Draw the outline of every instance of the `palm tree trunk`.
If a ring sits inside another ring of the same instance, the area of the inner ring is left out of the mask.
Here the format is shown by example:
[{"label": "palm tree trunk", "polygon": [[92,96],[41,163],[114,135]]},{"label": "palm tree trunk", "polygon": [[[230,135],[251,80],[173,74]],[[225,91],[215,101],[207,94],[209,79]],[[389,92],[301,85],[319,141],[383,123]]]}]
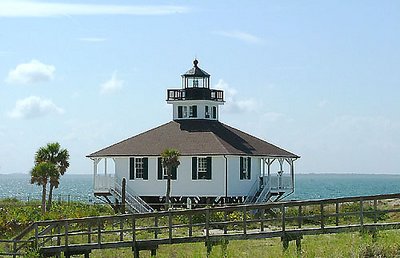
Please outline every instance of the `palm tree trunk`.
[{"label": "palm tree trunk", "polygon": [[52,198],[54,186],[53,184],[50,184],[49,195],[48,200],[48,204],[46,208],[48,212],[49,210],[50,212],[52,205]]},{"label": "palm tree trunk", "polygon": [[168,167],[167,169],[167,181],[166,198],[165,209],[168,210],[170,209],[170,200],[171,184],[171,171]]},{"label": "palm tree trunk", "polygon": [[46,211],[46,184],[43,184],[42,195],[42,208],[41,206],[42,213],[43,215]]}]

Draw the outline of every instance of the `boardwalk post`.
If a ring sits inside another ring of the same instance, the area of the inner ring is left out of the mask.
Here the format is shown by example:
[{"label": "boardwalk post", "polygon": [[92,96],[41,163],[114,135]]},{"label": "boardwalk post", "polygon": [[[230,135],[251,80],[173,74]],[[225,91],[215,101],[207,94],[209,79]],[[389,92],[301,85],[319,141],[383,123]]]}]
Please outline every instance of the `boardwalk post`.
[{"label": "boardwalk post", "polygon": [[335,206],[335,213],[336,211],[335,216],[335,223],[336,221],[335,225],[338,226],[339,226],[339,203],[340,202],[336,201]]},{"label": "boardwalk post", "polygon": [[192,235],[193,227],[192,218],[192,214],[187,215],[189,216],[189,237],[193,236]]},{"label": "boardwalk post", "polygon": [[61,244],[61,224],[59,223],[57,223],[57,245],[60,246]]},{"label": "boardwalk post", "polygon": [[281,238],[283,249],[284,252],[286,252],[289,246],[289,239],[286,235],[285,232],[284,234]]},{"label": "boardwalk post", "polygon": [[17,250],[17,241],[15,238],[13,241],[13,258],[14,258],[18,257],[16,256]]},{"label": "boardwalk post", "polygon": [[323,202],[321,202],[320,207],[320,218],[321,228],[323,231],[325,227],[325,223],[324,210],[324,206]]},{"label": "boardwalk post", "polygon": [[261,221],[260,226],[260,231],[263,232],[264,230],[264,225],[265,213],[265,209],[261,209],[261,215],[260,217]]},{"label": "boardwalk post", "polygon": [[247,233],[247,211],[246,206],[243,206],[243,233],[246,237]]},{"label": "boardwalk post", "polygon": [[227,212],[228,211],[224,210],[224,226],[223,227],[224,235],[227,234],[227,223],[226,225],[227,219]]},{"label": "boardwalk post", "polygon": [[377,223],[377,200],[375,197],[374,202],[374,223]]},{"label": "boardwalk post", "polygon": [[134,254],[134,258],[139,258],[139,249],[136,242],[136,220],[134,214],[132,217],[132,249],[134,250],[132,250]]},{"label": "boardwalk post", "polygon": [[297,237],[296,240],[296,249],[298,253],[301,253],[301,237]]},{"label": "boardwalk post", "polygon": [[363,198],[360,198],[360,214],[359,216],[360,220],[360,224],[362,230],[364,223],[364,221],[363,202]]},{"label": "boardwalk post", "polygon": [[87,238],[88,243],[91,243],[91,238],[92,228],[90,222],[88,224],[88,240]]},{"label": "boardwalk post", "polygon": [[211,256],[210,255],[212,250],[213,244],[210,240],[209,242],[209,228],[210,212],[210,208],[207,208],[206,211],[205,232],[206,238],[205,244],[207,248],[207,257]]},{"label": "boardwalk post", "polygon": [[168,224],[169,232],[169,242],[171,245],[173,236],[172,227],[173,226],[172,215],[171,210],[168,211],[169,226]]},{"label": "boardwalk post", "polygon": [[38,243],[39,245],[38,240],[39,242],[38,237],[38,225],[39,224],[35,223],[35,248],[38,248]]},{"label": "boardwalk post", "polygon": [[99,218],[97,221],[98,226],[97,224],[98,227],[97,231],[98,245],[100,248],[101,244],[101,221]]},{"label": "boardwalk post", "polygon": [[120,218],[120,226],[119,224],[120,228],[120,241],[123,241],[124,236],[123,232],[124,226],[124,218]]},{"label": "boardwalk post", "polygon": [[302,226],[302,205],[299,205],[298,210],[298,228],[301,228]]},{"label": "boardwalk post", "polygon": [[158,225],[158,215],[156,214],[154,214],[154,228],[155,226],[154,234],[154,238],[157,239],[158,237],[158,230],[159,232]]},{"label": "boardwalk post", "polygon": [[286,221],[285,216],[285,207],[283,203],[281,206],[281,213],[282,213],[281,215],[282,231],[285,232],[285,219]]},{"label": "boardwalk post", "polygon": [[68,234],[69,236],[68,232],[69,234],[68,230],[69,231],[68,227],[68,223],[66,220],[64,223],[65,238],[65,246],[68,247]]}]

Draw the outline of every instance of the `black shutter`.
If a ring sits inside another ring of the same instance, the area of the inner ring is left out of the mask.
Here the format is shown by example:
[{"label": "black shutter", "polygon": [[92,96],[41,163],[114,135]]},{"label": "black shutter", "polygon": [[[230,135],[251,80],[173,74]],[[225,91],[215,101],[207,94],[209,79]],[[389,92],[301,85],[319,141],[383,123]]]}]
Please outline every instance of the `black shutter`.
[{"label": "black shutter", "polygon": [[197,107],[195,104],[192,108],[193,112],[193,117],[197,117]]},{"label": "black shutter", "polygon": [[212,113],[213,119],[216,119],[216,108],[214,105],[213,109],[213,113],[212,111],[213,115]]},{"label": "black shutter", "polygon": [[158,159],[158,167],[157,165],[158,169],[157,178],[158,180],[162,180],[163,178],[163,174],[162,163],[162,159],[160,156]]},{"label": "black shutter", "polygon": [[244,179],[243,166],[243,157],[240,157],[240,165],[239,170],[240,176],[240,180],[243,180]]},{"label": "black shutter", "polygon": [[143,178],[144,180],[148,180],[148,158],[144,158],[142,159],[143,163]]},{"label": "black shutter", "polygon": [[247,179],[251,179],[251,158],[249,157],[247,158],[248,164],[248,169],[247,167],[248,171],[247,169],[248,172]]},{"label": "black shutter", "polygon": [[207,157],[207,171],[205,179],[211,179],[212,171],[212,157]]},{"label": "black shutter", "polygon": [[192,157],[192,179],[195,180],[197,179],[197,157]]},{"label": "black shutter", "polygon": [[171,175],[171,179],[173,180],[177,180],[177,169],[175,166],[172,170]]},{"label": "black shutter", "polygon": [[178,118],[182,118],[183,116],[183,107],[182,106],[178,106]]},{"label": "black shutter", "polygon": [[135,163],[134,162],[134,158],[130,158],[129,167],[130,175],[129,173],[129,178],[130,180],[134,180],[134,167]]}]

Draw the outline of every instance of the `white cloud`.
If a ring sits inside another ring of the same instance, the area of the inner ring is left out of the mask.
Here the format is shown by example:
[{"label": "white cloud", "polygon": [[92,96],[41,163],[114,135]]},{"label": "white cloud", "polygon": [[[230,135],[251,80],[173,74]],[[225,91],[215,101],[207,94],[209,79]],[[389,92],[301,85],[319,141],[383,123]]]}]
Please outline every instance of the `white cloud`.
[{"label": "white cloud", "polygon": [[55,67],[51,65],[44,64],[37,60],[33,60],[30,62],[17,65],[15,69],[9,71],[8,78],[7,76],[6,82],[11,83],[19,83],[24,84],[41,82],[50,80],[54,78]]},{"label": "white cloud", "polygon": [[216,89],[220,89],[224,91],[224,95],[225,99],[224,109],[229,112],[237,113],[240,112],[250,112],[258,110],[261,105],[260,103],[253,99],[238,99],[237,94],[237,90],[229,86],[226,82],[221,79],[220,79],[216,85],[215,86]]},{"label": "white cloud", "polygon": [[248,43],[255,44],[259,44],[263,43],[263,40],[260,38],[256,36],[249,33],[244,32],[240,31],[216,31],[215,34],[235,39]]},{"label": "white cloud", "polygon": [[103,83],[100,88],[100,93],[103,94],[107,94],[115,92],[123,88],[124,81],[122,80],[117,79],[117,74],[115,71],[112,75],[111,79]]},{"label": "white cloud", "polygon": [[50,114],[61,114],[65,112],[50,100],[41,98],[36,96],[31,96],[24,99],[18,100],[13,110],[7,114],[12,118],[17,118],[28,119],[40,117]]},{"label": "white cloud", "polygon": [[94,37],[82,37],[84,38],[80,38],[77,40],[88,42],[103,42],[107,40],[106,38]]},{"label": "white cloud", "polygon": [[169,5],[111,5],[73,3],[65,3],[59,2],[55,3],[42,1],[14,0],[0,1],[0,17],[46,17],[57,16],[80,15],[166,15],[180,13],[185,13],[189,11],[188,7]]}]

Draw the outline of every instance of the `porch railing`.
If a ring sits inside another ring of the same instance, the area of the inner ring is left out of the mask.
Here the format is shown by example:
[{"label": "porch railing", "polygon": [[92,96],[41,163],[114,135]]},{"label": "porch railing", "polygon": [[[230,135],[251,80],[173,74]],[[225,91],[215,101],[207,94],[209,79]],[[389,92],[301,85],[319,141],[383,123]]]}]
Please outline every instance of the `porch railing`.
[{"label": "porch railing", "polygon": [[113,186],[114,180],[114,176],[109,174],[110,175],[96,175],[94,178],[94,192],[109,192],[110,190]]}]

